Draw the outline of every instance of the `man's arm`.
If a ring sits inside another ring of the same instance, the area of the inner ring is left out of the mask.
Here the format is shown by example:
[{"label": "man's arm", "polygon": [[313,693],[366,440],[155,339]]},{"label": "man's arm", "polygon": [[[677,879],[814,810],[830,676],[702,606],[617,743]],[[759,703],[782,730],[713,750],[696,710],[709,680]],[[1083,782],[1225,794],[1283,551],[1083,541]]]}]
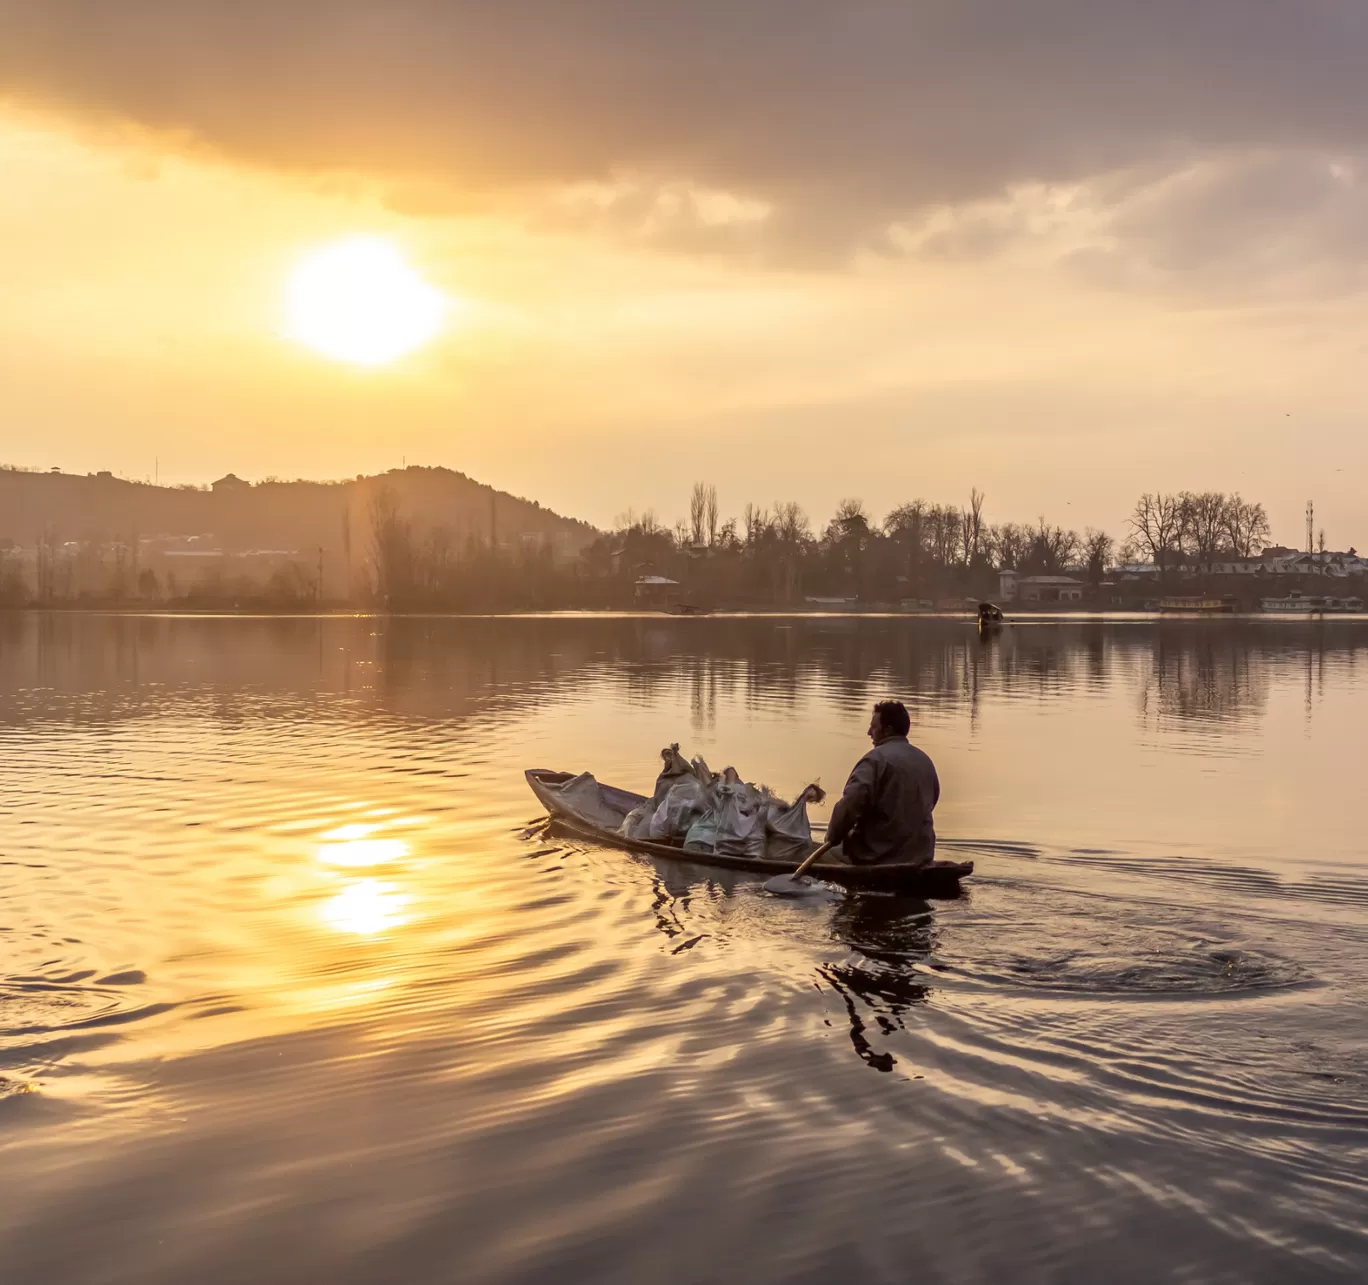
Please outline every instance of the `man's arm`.
[{"label": "man's arm", "polygon": [[876,767],[872,758],[867,755],[857,763],[848,780],[841,798],[834,807],[827,832],[827,841],[836,845],[844,840],[865,811],[872,796],[875,782]]}]

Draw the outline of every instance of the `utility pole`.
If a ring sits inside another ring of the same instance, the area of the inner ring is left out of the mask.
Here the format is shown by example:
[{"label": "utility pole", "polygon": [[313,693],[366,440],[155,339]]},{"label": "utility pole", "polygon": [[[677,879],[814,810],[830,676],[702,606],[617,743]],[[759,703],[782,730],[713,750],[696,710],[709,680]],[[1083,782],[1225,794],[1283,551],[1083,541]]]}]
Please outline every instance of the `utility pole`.
[{"label": "utility pole", "polygon": [[319,545],[318,551],[316,594],[316,604],[321,607],[323,592],[323,548]]},{"label": "utility pole", "polygon": [[1313,501],[1308,500],[1306,507],[1306,552],[1309,554],[1314,552],[1314,506]]}]

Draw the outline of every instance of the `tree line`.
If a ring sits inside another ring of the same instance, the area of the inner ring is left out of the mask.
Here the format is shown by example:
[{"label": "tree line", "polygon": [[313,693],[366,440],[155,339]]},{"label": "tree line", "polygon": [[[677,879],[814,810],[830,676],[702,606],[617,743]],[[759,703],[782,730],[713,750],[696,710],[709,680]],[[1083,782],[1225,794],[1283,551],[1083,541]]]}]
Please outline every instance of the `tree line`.
[{"label": "tree line", "polygon": [[714,484],[699,482],[692,489],[687,517],[666,528],[652,513],[621,515],[615,527],[588,547],[582,558],[589,575],[608,576],[623,568],[667,576],[709,597],[775,604],[794,603],[803,597],[826,596],[892,602],[950,594],[989,595],[997,593],[997,574],[1004,569],[1043,575],[1073,573],[1100,583],[1117,547],[1109,534],[1088,527],[1083,533],[1039,518],[1035,523],[988,522],[983,491],[973,489],[966,504],[954,505],[914,499],[898,505],[878,519],[859,498],[844,498],[828,521],[816,529],[802,506],[793,501],[745,505],[740,518],[721,518]]},{"label": "tree line", "polygon": [[816,525],[797,502],[747,503],[738,516],[723,516],[715,484],[698,482],[690,493],[686,516],[667,528],[651,512],[622,514],[610,531],[599,533],[575,557],[557,556],[546,539],[498,540],[494,531],[457,537],[439,523],[415,521],[392,488],[377,488],[355,531],[345,513],[338,547],[270,571],[259,585],[213,572],[192,585],[162,584],[117,553],[73,580],[80,558],[39,558],[36,592],[29,590],[14,561],[0,550],[0,602],[138,599],[209,606],[218,601],[286,608],[340,601],[392,610],[498,610],[627,607],[637,601],[638,583],[651,575],[676,582],[673,596],[705,605],[795,606],[813,597],[891,604],[955,597],[996,597],[1004,569],[1028,575],[1068,575],[1099,586],[1115,562],[1152,561],[1162,574],[1207,574],[1222,559],[1253,557],[1270,537],[1264,506],[1220,492],[1146,493],[1137,501],[1120,545],[1104,530],[1070,528],[1041,518],[1029,523],[989,521],[983,492],[975,488],[961,505],[910,499],[877,518],[859,498],[844,498],[824,524]]},{"label": "tree line", "polygon": [[1266,546],[1270,538],[1270,527],[1263,504],[1245,501],[1238,493],[1186,492],[1162,494],[1148,492],[1140,497],[1128,521],[1129,535],[1123,547],[1123,561],[1141,557],[1157,566],[1161,579],[1174,569],[1189,568],[1208,575],[1217,561],[1251,558]]}]

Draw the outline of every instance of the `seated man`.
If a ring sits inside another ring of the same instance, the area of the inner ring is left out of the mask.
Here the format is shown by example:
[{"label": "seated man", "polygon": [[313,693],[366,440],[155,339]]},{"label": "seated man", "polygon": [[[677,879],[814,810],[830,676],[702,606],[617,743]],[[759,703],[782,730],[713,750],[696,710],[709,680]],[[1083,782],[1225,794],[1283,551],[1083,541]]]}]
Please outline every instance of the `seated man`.
[{"label": "seated man", "polygon": [[835,805],[827,833],[828,841],[841,847],[832,851],[829,859],[856,864],[891,862],[926,864],[934,860],[935,836],[932,813],[939,799],[939,781],[931,758],[906,740],[911,720],[903,703],[889,700],[875,704],[868,733],[875,746],[854,767],[840,801]]}]

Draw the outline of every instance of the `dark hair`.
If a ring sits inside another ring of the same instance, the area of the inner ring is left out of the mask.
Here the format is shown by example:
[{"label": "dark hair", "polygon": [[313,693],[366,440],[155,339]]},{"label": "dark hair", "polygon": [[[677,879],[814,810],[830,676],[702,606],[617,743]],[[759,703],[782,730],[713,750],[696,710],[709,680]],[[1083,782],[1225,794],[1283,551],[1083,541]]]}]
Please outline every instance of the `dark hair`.
[{"label": "dark hair", "polygon": [[874,713],[878,715],[882,726],[887,733],[906,737],[910,729],[910,716],[903,703],[895,700],[885,700],[875,704]]}]

